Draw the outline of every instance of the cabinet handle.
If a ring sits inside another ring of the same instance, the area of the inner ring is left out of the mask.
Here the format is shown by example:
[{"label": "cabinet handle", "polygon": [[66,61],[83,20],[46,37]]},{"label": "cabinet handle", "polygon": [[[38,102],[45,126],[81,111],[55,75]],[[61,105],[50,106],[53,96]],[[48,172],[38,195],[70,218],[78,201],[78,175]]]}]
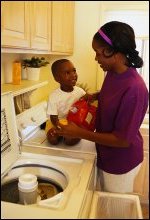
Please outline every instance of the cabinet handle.
[{"label": "cabinet handle", "polygon": [[35,120],[32,116],[31,119],[33,122],[36,122],[36,118]]}]

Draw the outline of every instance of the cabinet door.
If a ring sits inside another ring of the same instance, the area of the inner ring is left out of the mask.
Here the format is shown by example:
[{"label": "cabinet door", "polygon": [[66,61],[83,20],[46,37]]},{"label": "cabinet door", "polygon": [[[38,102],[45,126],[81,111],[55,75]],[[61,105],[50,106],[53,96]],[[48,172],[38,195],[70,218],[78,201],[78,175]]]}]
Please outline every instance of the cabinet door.
[{"label": "cabinet door", "polygon": [[72,53],[73,51],[73,46],[74,28],[74,2],[68,1],[54,1],[56,2],[52,2],[52,52],[57,52]]},{"label": "cabinet door", "polygon": [[31,1],[30,4],[30,9],[31,17],[30,15],[31,21],[31,48],[34,49],[46,50],[50,50],[51,26],[51,2],[49,1]]},{"label": "cabinet door", "polygon": [[29,38],[30,40],[29,23],[29,3],[26,1],[3,1],[2,4],[1,13],[2,11],[1,29],[2,37],[2,42],[1,42],[3,47],[29,48],[30,44]]},{"label": "cabinet door", "polygon": [[134,186],[134,193],[138,194],[140,197],[141,202],[148,202],[149,198],[149,155],[148,151],[145,151],[144,154],[144,160],[143,160],[141,168],[138,174],[135,179]]}]

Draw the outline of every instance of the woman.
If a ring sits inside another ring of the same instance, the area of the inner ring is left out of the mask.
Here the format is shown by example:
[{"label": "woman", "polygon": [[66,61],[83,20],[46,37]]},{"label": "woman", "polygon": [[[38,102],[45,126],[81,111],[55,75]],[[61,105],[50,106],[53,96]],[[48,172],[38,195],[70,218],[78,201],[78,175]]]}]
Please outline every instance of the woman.
[{"label": "woman", "polygon": [[143,142],[142,137],[139,131],[140,127],[145,115],[148,105],[148,91],[144,82],[140,75],[138,73],[136,69],[142,67],[143,61],[139,56],[136,48],[134,30],[128,24],[116,21],[112,21],[103,25],[93,37],[92,46],[96,54],[95,60],[99,63],[101,68],[107,73],[101,89],[99,93],[92,95],[98,99],[98,107],[96,121],[96,128],[95,132],[88,131],[70,122],[67,126],[60,125],[61,129],[55,131],[57,134],[77,138],[87,139],[96,143],[98,172],[100,173],[100,178],[102,190],[112,192],[120,192],[124,193],[133,191],[133,187],[134,179],[138,171],[143,160]]}]

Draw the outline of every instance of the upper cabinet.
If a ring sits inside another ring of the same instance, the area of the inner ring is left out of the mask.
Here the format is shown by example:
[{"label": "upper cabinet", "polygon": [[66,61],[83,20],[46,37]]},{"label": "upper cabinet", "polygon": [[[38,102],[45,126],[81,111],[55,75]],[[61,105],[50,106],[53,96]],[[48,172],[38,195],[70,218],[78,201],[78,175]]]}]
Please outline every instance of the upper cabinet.
[{"label": "upper cabinet", "polygon": [[74,29],[74,2],[67,1],[63,1],[59,2],[60,1],[54,1],[56,2],[52,2],[52,51],[55,52],[61,51],[62,52],[67,52],[72,53],[73,51],[73,47]]},{"label": "upper cabinet", "polygon": [[30,36],[29,17],[29,4],[28,2],[20,1],[2,1],[1,10],[2,15],[1,26],[2,41],[1,42],[2,46],[7,47],[12,47],[21,48],[19,47],[25,48],[29,48],[30,46]]},{"label": "upper cabinet", "polygon": [[2,1],[2,9],[1,7],[2,15],[1,27],[2,39],[2,43],[1,41],[2,48],[6,53],[9,48],[9,52],[13,49],[22,49],[21,52],[43,53],[66,54],[71,54],[73,51],[74,22],[74,2],[70,1],[55,1],[57,2],[47,1]]},{"label": "upper cabinet", "polygon": [[31,43],[30,47],[33,49],[50,50],[51,50],[51,42],[50,44],[51,38],[51,2],[49,1],[31,1],[30,4],[30,23],[31,39]]}]

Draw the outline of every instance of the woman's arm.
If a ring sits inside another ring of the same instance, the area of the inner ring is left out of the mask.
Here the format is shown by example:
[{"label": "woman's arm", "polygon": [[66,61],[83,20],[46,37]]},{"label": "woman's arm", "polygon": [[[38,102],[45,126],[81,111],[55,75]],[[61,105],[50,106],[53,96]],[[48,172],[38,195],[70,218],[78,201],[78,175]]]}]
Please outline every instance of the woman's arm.
[{"label": "woman's arm", "polygon": [[93,132],[79,127],[73,123],[69,123],[69,124],[64,126],[60,124],[61,129],[55,131],[56,133],[60,135],[67,136],[71,137],[84,139],[95,142],[99,144],[102,144],[111,147],[128,147],[129,145],[129,143],[127,141],[120,138],[111,133],[103,133]]}]

